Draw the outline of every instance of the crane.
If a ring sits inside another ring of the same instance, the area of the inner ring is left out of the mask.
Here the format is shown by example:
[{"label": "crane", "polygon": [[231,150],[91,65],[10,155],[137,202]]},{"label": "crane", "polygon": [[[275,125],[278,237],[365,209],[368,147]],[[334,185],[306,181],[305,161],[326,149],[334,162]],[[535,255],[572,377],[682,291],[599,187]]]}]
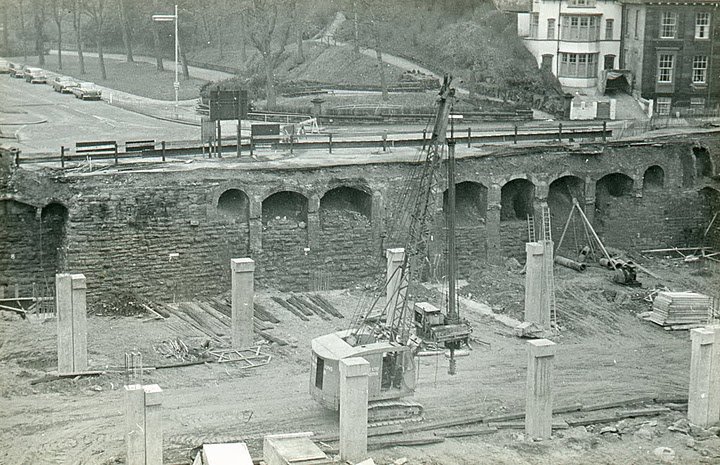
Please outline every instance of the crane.
[{"label": "crane", "polygon": [[411,311],[410,302],[406,297],[409,284],[422,281],[429,273],[432,226],[436,194],[439,185],[449,116],[455,92],[449,76],[445,76],[438,98],[438,107],[431,137],[424,148],[425,156],[411,191],[416,194],[411,205],[402,263],[389,280],[400,283],[391,291],[395,294],[386,300],[386,319],[373,324],[362,324],[355,328],[318,337],[312,341],[312,371],[310,392],[322,405],[337,410],[339,406],[339,359],[362,356],[370,363],[371,373],[369,388],[369,417],[371,423],[411,417],[422,413],[422,406],[414,402],[397,400],[414,394],[416,378],[415,356],[423,343],[443,344],[450,352],[449,374],[455,374],[456,366],[454,352],[468,341],[471,329],[467,321],[460,318],[455,295],[456,269],[454,238],[454,140],[448,141],[448,172],[447,257],[448,309],[445,313],[427,302],[416,303]]}]

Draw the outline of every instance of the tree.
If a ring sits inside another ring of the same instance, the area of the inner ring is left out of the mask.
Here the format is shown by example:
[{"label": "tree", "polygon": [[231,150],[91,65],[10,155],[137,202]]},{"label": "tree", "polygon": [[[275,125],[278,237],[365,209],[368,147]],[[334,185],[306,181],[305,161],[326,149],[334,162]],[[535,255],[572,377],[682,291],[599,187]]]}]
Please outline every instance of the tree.
[{"label": "tree", "polygon": [[83,75],[86,73],[84,59],[82,33],[82,21],[80,0],[72,0],[72,7],[73,27],[75,34],[76,43],[78,54],[80,70],[80,74]]},{"label": "tree", "polygon": [[33,0],[32,4],[33,12],[33,20],[35,32],[34,40],[35,42],[35,51],[38,56],[38,62],[40,66],[45,66],[44,45],[44,28],[46,19],[45,2],[41,0]]},{"label": "tree", "polygon": [[25,25],[25,2],[22,0],[18,0],[18,5],[17,5],[19,13],[20,24],[21,30],[21,41],[24,61],[27,62],[27,52],[26,41],[27,37]]},{"label": "tree", "polygon": [[65,11],[64,6],[62,0],[50,0],[50,11],[57,28],[57,37],[58,59],[58,68],[62,70],[62,24]]},{"label": "tree", "polygon": [[2,29],[2,50],[9,54],[10,50],[9,35],[9,14],[10,6],[8,1],[5,0],[0,3],[0,7],[2,16],[2,23],[1,21],[0,26]]},{"label": "tree", "polygon": [[126,52],[126,56],[127,62],[134,62],[131,31],[128,7],[127,6],[128,0],[118,0],[119,14],[121,27],[122,37]]},{"label": "tree", "polygon": [[291,14],[293,25],[295,32],[295,37],[297,49],[296,64],[302,64],[305,60],[303,44],[303,36],[306,24],[306,17],[303,12],[301,7],[298,4],[298,0],[293,0],[291,7]]},{"label": "tree", "polygon": [[90,18],[94,27],[95,37],[102,80],[107,79],[107,76],[102,45],[103,39],[103,31],[106,19],[107,12],[106,7],[106,0],[85,0],[85,12]]},{"label": "tree", "polygon": [[280,62],[289,38],[290,28],[280,15],[280,7],[283,3],[279,0],[252,0],[246,14],[248,18],[250,43],[260,53],[265,75],[266,85],[266,95],[268,110],[276,107],[276,91],[274,83],[274,72]]},{"label": "tree", "polygon": [[[157,71],[164,71],[162,52],[160,44],[159,25],[156,21],[152,21],[152,32],[154,45],[154,49],[156,61],[156,65]],[[154,12],[158,11],[158,0],[153,0],[152,3],[153,10]]]},{"label": "tree", "polygon": [[357,2],[364,13],[365,18],[364,24],[366,31],[366,43],[375,50],[383,101],[387,101],[389,98],[387,80],[385,73],[385,67],[382,55],[383,33],[387,19],[391,17],[391,13],[388,9],[388,5],[384,1],[370,0],[366,0]]}]

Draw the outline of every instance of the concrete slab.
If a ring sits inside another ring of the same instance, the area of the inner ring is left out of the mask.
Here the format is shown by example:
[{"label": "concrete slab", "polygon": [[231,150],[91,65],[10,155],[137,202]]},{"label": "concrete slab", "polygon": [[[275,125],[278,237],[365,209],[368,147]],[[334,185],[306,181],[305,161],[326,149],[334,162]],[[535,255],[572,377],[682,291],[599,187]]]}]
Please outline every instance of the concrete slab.
[{"label": "concrete slab", "polygon": [[223,444],[207,444],[203,445],[202,456],[204,465],[254,465],[246,443],[225,443]]},{"label": "concrete slab", "polygon": [[289,465],[299,463],[306,465],[322,465],[334,463],[310,438],[314,435],[312,432],[299,433],[274,435],[265,436],[263,446],[263,459],[267,465]]}]

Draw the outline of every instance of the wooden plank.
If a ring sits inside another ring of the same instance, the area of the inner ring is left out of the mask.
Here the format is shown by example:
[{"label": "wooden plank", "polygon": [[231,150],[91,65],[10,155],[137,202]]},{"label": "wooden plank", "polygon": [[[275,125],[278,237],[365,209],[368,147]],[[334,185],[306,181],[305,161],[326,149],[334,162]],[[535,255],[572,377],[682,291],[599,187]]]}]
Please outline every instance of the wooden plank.
[{"label": "wooden plank", "polygon": [[326,311],[334,316],[338,318],[344,318],[344,315],[340,312],[328,301],[322,296],[318,294],[308,294],[307,296],[315,303],[320,306]]},{"label": "wooden plank", "polygon": [[654,396],[644,396],[640,397],[617,401],[613,401],[595,404],[587,405],[588,406],[582,405],[582,411],[594,411],[613,408],[624,407],[630,405],[642,403],[655,403]]},{"label": "wooden plank", "polygon": [[295,297],[307,307],[320,316],[324,319],[330,319],[333,315],[326,311],[321,307],[316,304],[309,299],[304,296],[300,295],[295,295]]},{"label": "wooden plank", "polygon": [[304,321],[309,321],[309,319],[301,312],[286,302],[282,299],[272,295],[271,299],[282,307],[289,311],[299,318]]},{"label": "wooden plank", "polygon": [[417,438],[403,438],[381,441],[368,441],[367,446],[368,450],[375,450],[392,447],[405,446],[416,446],[434,444],[440,443],[446,441],[443,437],[433,436]]},{"label": "wooden plank", "polygon": [[293,304],[304,312],[307,316],[315,314],[324,320],[330,320],[331,318],[326,312],[322,311],[318,311],[311,307],[307,305],[300,299],[294,295],[287,299],[289,303]]},{"label": "wooden plank", "polygon": [[437,432],[433,433],[437,436],[447,438],[459,438],[473,436],[493,434],[499,430],[494,427],[484,427],[482,428],[478,428],[462,430],[455,431]]},{"label": "wooden plank", "polygon": [[316,315],[312,311],[306,308],[295,299],[293,295],[288,298],[284,300],[289,304],[293,306],[301,312],[306,316],[310,317],[314,315]]},{"label": "wooden plank", "polygon": [[280,323],[279,319],[262,305],[258,303],[254,303],[254,307],[256,316],[261,319],[275,324]]}]

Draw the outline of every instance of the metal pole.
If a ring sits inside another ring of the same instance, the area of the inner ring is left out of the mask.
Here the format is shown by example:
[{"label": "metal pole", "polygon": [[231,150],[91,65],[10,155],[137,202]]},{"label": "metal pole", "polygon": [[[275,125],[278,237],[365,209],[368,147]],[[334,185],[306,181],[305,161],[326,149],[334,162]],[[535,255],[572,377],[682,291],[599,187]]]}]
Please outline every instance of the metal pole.
[{"label": "metal pole", "polygon": [[240,158],[241,154],[241,120],[239,116],[238,118],[237,133],[237,148],[236,153],[238,158]]},{"label": "metal pole", "polygon": [[217,136],[218,140],[217,149],[217,156],[218,158],[222,158],[222,139],[221,122],[219,119],[217,122]]},{"label": "metal pole", "polygon": [[64,168],[65,164],[65,156],[64,158],[65,151],[65,147],[63,146],[61,146],[61,168]]},{"label": "metal pole", "polygon": [[603,143],[605,143],[607,139],[606,140],[607,122],[605,121],[603,121],[603,130],[602,139]]},{"label": "metal pole", "polygon": [[180,86],[178,78],[178,52],[179,48],[178,33],[178,7],[176,3],[175,8],[175,80],[174,84],[175,98],[175,118],[178,119],[179,93],[179,86]]},{"label": "metal pole", "polygon": [[[455,141],[452,137],[448,142],[448,164],[447,168],[448,182],[448,211],[446,215],[447,219],[448,237],[447,245],[448,249],[447,261],[448,291],[448,309],[446,321],[447,324],[455,324],[459,322],[459,315],[457,310],[456,295],[456,280],[455,227]],[[456,344],[449,345],[450,355],[448,374],[455,375],[456,371],[455,350]],[[451,124],[451,135],[452,133],[452,122]]]}]

